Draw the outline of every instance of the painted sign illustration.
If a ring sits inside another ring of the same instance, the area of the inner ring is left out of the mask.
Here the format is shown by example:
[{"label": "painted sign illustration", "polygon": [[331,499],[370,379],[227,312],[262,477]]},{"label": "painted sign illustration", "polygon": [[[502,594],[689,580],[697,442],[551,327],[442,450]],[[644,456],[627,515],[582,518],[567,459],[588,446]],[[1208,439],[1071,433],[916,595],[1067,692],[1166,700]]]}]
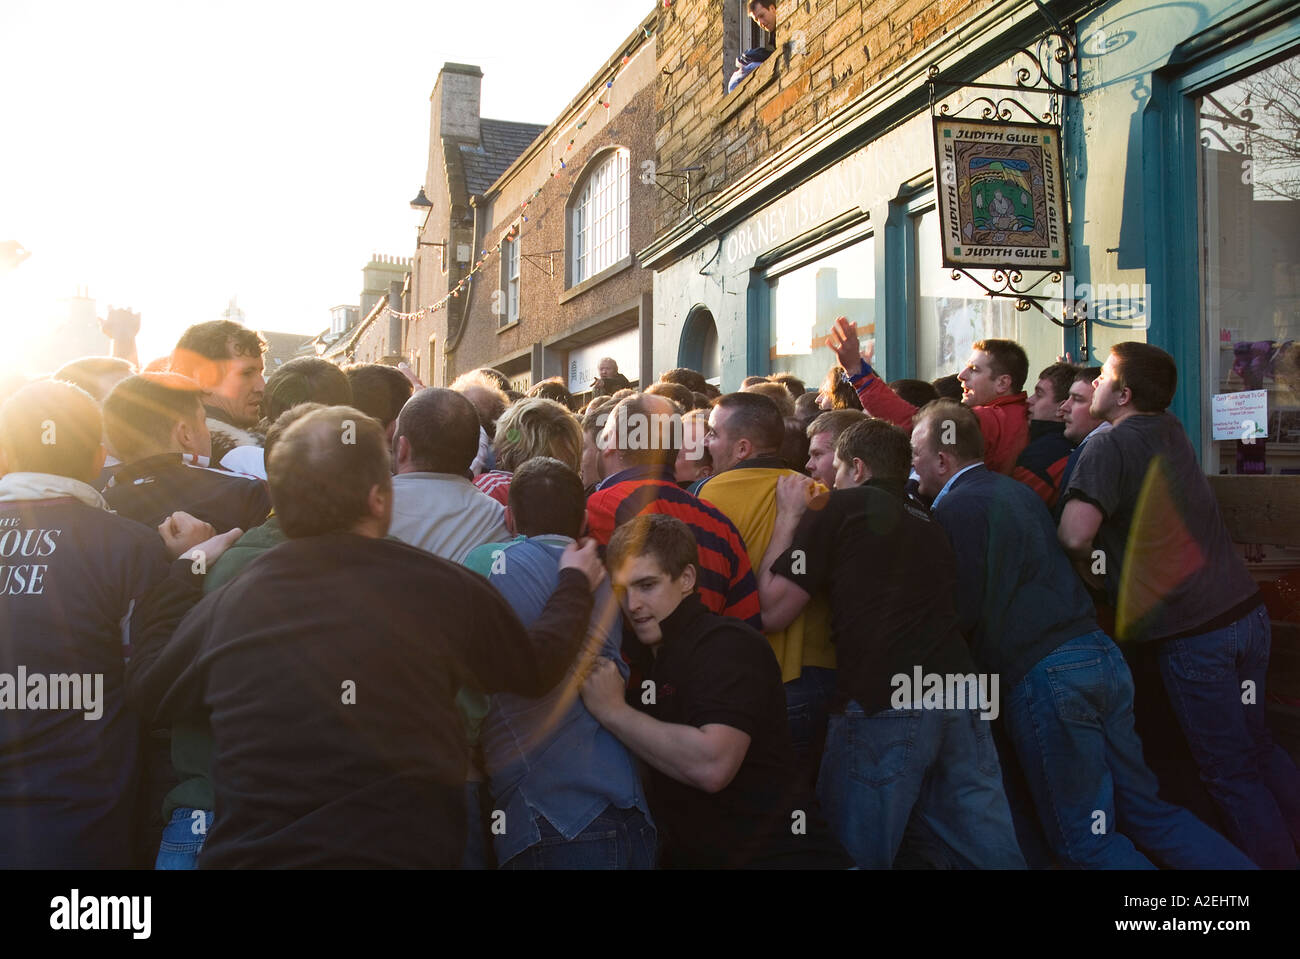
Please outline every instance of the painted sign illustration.
[{"label": "painted sign illustration", "polygon": [[1064,205],[1060,132],[1056,126],[961,119],[935,118],[936,178],[944,265],[968,268],[1060,270],[1069,266],[1068,233]]}]

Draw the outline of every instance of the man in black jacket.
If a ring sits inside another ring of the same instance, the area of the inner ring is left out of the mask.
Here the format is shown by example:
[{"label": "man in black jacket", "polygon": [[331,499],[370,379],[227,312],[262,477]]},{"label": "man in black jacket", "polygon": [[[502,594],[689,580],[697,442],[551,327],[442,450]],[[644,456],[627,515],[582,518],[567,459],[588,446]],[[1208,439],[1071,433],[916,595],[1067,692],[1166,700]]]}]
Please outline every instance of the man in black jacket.
[{"label": "man in black jacket", "polygon": [[[948,858],[978,869],[1024,867],[1001,778],[990,726],[998,710],[997,677],[977,676],[954,611],[955,559],[942,529],[903,495],[910,454],[907,433],[889,423],[865,417],[840,433],[834,447],[835,489],[822,508],[807,509],[806,477],[783,477],[777,488],[778,517],[758,576],[765,628],[780,628],[818,593],[828,591],[832,609],[831,632],[839,664],[817,794],[837,835],[861,868],[891,868],[900,851],[909,820],[921,821]],[[924,695],[925,684],[950,683],[960,702]]]},{"label": "man in black jacket", "polygon": [[592,606],[590,591],[603,575],[593,544],[566,549],[557,588],[541,617],[527,630],[487,581],[463,568],[385,537],[391,515],[392,485],[383,427],[348,406],[310,412],[284,432],[267,466],[276,515],[290,540],[253,561],[240,576],[195,604],[202,587],[190,570],[173,567],[172,575],[143,605],[132,624],[137,650],[126,676],[131,697],[160,722],[209,712],[214,744],[212,779],[218,817],[199,857],[199,867],[422,867],[459,865],[465,848],[465,780],[468,748],[454,699],[461,686],[540,697],[565,674],[581,642]]},{"label": "man in black jacket", "polygon": [[115,386],[104,402],[104,420],[108,438],[123,461],[104,490],[105,500],[120,514],[155,527],[174,511],[181,510],[211,524],[219,534],[237,527],[247,530],[262,524],[270,511],[270,497],[262,481],[185,462],[186,458],[207,457],[212,447],[198,384],[176,373],[146,373],[127,378]]}]

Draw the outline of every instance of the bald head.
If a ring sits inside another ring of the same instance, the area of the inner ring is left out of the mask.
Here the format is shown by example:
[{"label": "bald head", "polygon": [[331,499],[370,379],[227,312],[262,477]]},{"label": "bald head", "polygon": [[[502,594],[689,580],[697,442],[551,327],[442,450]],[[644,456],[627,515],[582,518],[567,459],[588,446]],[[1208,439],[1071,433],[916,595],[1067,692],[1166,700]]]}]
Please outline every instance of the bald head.
[{"label": "bald head", "polygon": [[466,476],[478,451],[480,418],[474,405],[464,394],[449,389],[430,387],[416,393],[406,402],[398,416],[393,443],[397,458],[397,473],[430,472]]},{"label": "bald head", "polygon": [[0,472],[34,472],[58,475],[85,482],[94,480],[103,464],[104,455],[101,439],[103,427],[100,410],[94,399],[81,388],[62,381],[40,380],[26,385],[15,392],[0,409]]},{"label": "bald head", "polygon": [[664,396],[643,393],[624,398],[614,406],[598,441],[604,474],[634,465],[673,466],[681,440],[681,418],[676,404]]}]

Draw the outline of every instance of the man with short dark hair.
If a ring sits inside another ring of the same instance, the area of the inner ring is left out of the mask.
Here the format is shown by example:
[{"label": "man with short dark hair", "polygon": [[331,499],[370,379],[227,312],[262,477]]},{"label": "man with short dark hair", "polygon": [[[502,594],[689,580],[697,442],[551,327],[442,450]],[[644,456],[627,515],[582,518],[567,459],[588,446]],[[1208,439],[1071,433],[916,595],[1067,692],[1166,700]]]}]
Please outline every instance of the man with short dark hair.
[{"label": "man with short dark hair", "polygon": [[[992,470],[1009,475],[1028,442],[1028,408],[1023,388],[1028,372],[1028,360],[1022,347],[1013,341],[1004,339],[983,339],[973,344],[971,356],[958,376],[962,389],[962,402],[974,411],[983,433],[986,465]],[[848,376],[866,412],[910,430],[918,409],[888,388],[871,367],[875,341],[870,341],[867,353],[861,353],[856,325],[841,317],[836,320],[827,344],[836,354],[842,368]]]},{"label": "man with short dark hair", "polygon": [[601,480],[587,501],[589,534],[605,546],[617,527],[644,513],[665,513],[683,520],[706,547],[700,558],[698,584],[702,601],[711,611],[747,621],[757,627],[761,621],[757,589],[746,545],[732,521],[720,510],[677,486],[674,476],[682,419],[670,399],[649,394],[633,394],[611,407],[597,442],[597,468]]},{"label": "man with short dark hair", "polygon": [[808,425],[809,449],[808,461],[805,468],[809,476],[829,489],[835,489],[836,468],[834,463],[836,442],[844,430],[868,417],[860,410],[845,409],[828,411],[820,414]]},{"label": "man with short dark hair", "polygon": [[[500,693],[492,697],[479,734],[494,807],[504,812],[507,829],[492,834],[496,857],[503,869],[575,868],[652,868],[655,858],[655,833],[634,762],[622,744],[596,721],[577,697],[582,676],[595,657],[601,654],[617,664],[625,678],[628,670],[621,657],[621,622],[610,587],[603,581],[597,590],[587,640],[565,681],[540,699]],[[464,565],[486,577],[527,625],[535,621],[556,584],[559,559],[565,547],[580,536],[585,525],[585,496],[581,481],[573,469],[550,457],[536,457],[518,466],[510,486],[507,524],[518,536],[509,542],[485,544],[471,551]]]},{"label": "man with short dark hair", "polygon": [[[590,592],[602,576],[593,544],[564,551],[556,590],[530,630],[480,576],[385,536],[391,515],[392,487],[383,428],[352,407],[328,407],[306,414],[284,432],[267,463],[273,502],[289,541],[268,552],[233,581],[197,602],[201,584],[188,571],[174,570],[132,620],[136,651],[127,674],[133,701],[147,714],[166,721],[209,715],[214,742],[212,780],[218,817],[199,858],[200,867],[443,867],[460,865],[465,848],[466,735],[453,701],[465,681],[486,691],[541,696],[563,676],[579,647],[591,610]],[[332,477],[314,486],[303,477]]]},{"label": "man with short dark hair", "polygon": [[1028,398],[1029,441],[1017,460],[1011,476],[1030,487],[1051,508],[1055,506],[1059,493],[1059,482],[1068,460],[1071,443],[1064,435],[1065,425],[1059,415],[1060,406],[1066,399],[1077,368],[1068,363],[1055,363],[1041,371],[1032,395]]},{"label": "man with short dark hair", "polygon": [[375,363],[349,365],[344,368],[352,391],[353,400],[352,405],[376,419],[384,426],[390,445],[399,412],[413,393],[413,384],[402,372],[393,367]]},{"label": "man with short dark hair", "polygon": [[709,414],[709,431],[706,437],[706,443],[717,475],[745,462],[747,469],[766,460],[776,461],[783,438],[784,427],[781,411],[770,398],[757,393],[743,391],[724,395],[713,406]]},{"label": "man with short dark hair", "polygon": [[[1073,445],[1058,484],[1058,492],[1064,492],[1086,442],[1095,435],[1110,429],[1111,425],[1106,421],[1093,416],[1090,408],[1095,390],[1093,384],[1102,373],[1101,367],[1086,367],[1078,369],[1059,408],[1060,415],[1065,427],[1063,436]],[[1052,514],[1059,521],[1063,503],[1059,494]]]},{"label": "man with short dark hair", "polygon": [[126,704],[123,661],[131,654],[124,626],[134,608],[167,573],[168,561],[213,534],[209,526],[178,514],[160,532],[113,513],[90,483],[103,463],[101,412],[90,395],[69,383],[46,380],[22,386],[0,409],[0,680],[0,868],[126,868],[140,863],[132,845],[140,767],[140,724]]},{"label": "man with short dark hair", "polygon": [[748,7],[751,19],[770,34],[775,32],[777,24],[777,0],[749,0]]},{"label": "man with short dark hair", "polygon": [[956,606],[961,630],[967,636],[975,663],[1008,690],[1001,713],[1052,852],[1067,866],[1087,868],[1150,868],[1153,860],[1174,868],[1249,868],[1248,859],[1188,811],[1158,799],[1156,778],[1145,764],[1133,723],[1133,681],[1121,652],[1096,623],[1092,604],[1057,542],[1055,526],[1044,504],[1024,485],[988,470],[984,463],[981,426],[971,409],[942,399],[920,410],[912,432],[913,464],[920,478],[920,493],[933,499],[933,516],[947,532],[957,558]]},{"label": "man with short dark hair", "polygon": [[301,403],[314,402],[328,406],[339,405],[352,405],[353,398],[350,380],[345,372],[334,364],[316,357],[296,357],[278,367],[267,380],[262,403],[263,426],[268,427],[286,410]]},{"label": "man with short dark hair", "polygon": [[639,641],[653,653],[653,664],[642,687],[654,693],[634,695],[635,708],[624,697],[624,679],[615,658],[601,657],[582,686],[582,699],[594,717],[646,763],[651,803],[662,838],[661,865],[671,868],[837,868],[851,865],[823,822],[804,779],[798,775],[785,719],[779,667],[762,636],[741,621],[708,613],[695,589],[700,562],[695,537],[683,522],[667,515],[638,516],[617,529],[610,541],[606,556],[615,590]]},{"label": "man with short dark hair", "polygon": [[1116,611],[1116,632],[1122,640],[1156,644],[1163,683],[1206,787],[1221,810],[1230,837],[1261,866],[1295,868],[1300,837],[1300,772],[1271,736],[1265,714],[1265,683],[1271,640],[1269,616],[1256,583],[1230,539],[1212,491],[1180,422],[1167,411],[1177,384],[1177,367],[1169,353],[1144,342],[1114,344],[1095,385],[1091,414],[1112,424],[1111,430],[1091,436],[1070,477],[1058,533],[1082,577],[1098,582],[1097,555],[1104,557],[1104,584]]},{"label": "man with short dark hair", "polygon": [[195,380],[202,390],[209,429],[213,435],[213,463],[218,465],[230,450],[239,445],[260,445],[260,438],[247,431],[258,423],[265,384],[263,376],[263,355],[267,345],[258,333],[232,321],[223,320],[196,324],[186,329],[171,356],[170,370]]},{"label": "man with short dark hair", "polygon": [[[996,762],[976,759],[995,755],[989,723],[998,708],[996,687],[954,704],[922,709],[921,689],[902,692],[915,674],[976,678],[971,657],[959,632],[952,597],[956,581],[955,560],[942,529],[902,495],[911,456],[906,432],[890,424],[863,416],[839,435],[835,449],[836,487],[823,507],[809,509],[808,480],[797,476],[783,477],[777,485],[778,515],[759,579],[765,626],[779,626],[803,609],[814,595],[829,593],[834,643],[839,663],[817,795],[838,837],[861,868],[888,868],[894,863],[910,819],[920,818],[951,854],[973,868],[1024,867]],[[895,744],[905,739],[909,747],[900,758]]]},{"label": "man with short dark hair", "polygon": [[480,422],[478,410],[464,394],[448,389],[432,387],[415,392],[399,414],[393,440],[395,469],[391,536],[460,564],[474,546],[509,539],[502,505],[477,489],[469,479],[470,467],[478,451]]},{"label": "man with short dark hair", "polygon": [[[777,518],[776,486],[782,476],[801,475],[787,468],[779,453],[784,436],[784,420],[773,402],[760,394],[742,392],[723,395],[710,411],[706,441],[716,472],[696,486],[697,494],[718,508],[736,525],[747,547],[751,566],[761,575],[760,565],[768,549]],[[826,711],[835,683],[835,655],[830,636],[830,613],[823,598],[819,597],[779,629],[766,632],[781,669],[793,742],[797,757],[808,765],[810,777],[815,777],[826,720]]]},{"label": "man with short dark hair", "polygon": [[262,481],[186,462],[186,458],[207,458],[212,446],[202,401],[203,392],[193,380],[175,373],[143,373],[120,381],[102,404],[106,433],[124,463],[116,469],[103,495],[111,507],[120,514],[155,527],[174,511],[183,511],[211,524],[219,534],[238,527],[245,531],[261,524],[270,511],[270,498]]}]

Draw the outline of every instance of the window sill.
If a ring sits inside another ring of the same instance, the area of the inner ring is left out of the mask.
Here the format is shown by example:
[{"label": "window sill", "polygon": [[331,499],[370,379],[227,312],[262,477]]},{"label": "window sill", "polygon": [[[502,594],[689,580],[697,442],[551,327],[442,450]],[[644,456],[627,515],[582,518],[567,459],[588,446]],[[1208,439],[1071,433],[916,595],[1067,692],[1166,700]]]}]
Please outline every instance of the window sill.
[{"label": "window sill", "polygon": [[628,255],[611,266],[563,292],[559,295],[558,302],[562,304],[576,297],[618,273],[634,265],[634,259],[633,255]]},{"label": "window sill", "polygon": [[506,324],[498,326],[496,332],[499,334],[519,326],[520,320],[517,319]]},{"label": "window sill", "polygon": [[778,47],[760,66],[746,77],[741,82],[731,93],[724,96],[714,109],[714,118],[716,123],[725,123],[746,106],[753,102],[760,92],[774,82],[779,74],[778,61],[783,57],[783,47]]}]

